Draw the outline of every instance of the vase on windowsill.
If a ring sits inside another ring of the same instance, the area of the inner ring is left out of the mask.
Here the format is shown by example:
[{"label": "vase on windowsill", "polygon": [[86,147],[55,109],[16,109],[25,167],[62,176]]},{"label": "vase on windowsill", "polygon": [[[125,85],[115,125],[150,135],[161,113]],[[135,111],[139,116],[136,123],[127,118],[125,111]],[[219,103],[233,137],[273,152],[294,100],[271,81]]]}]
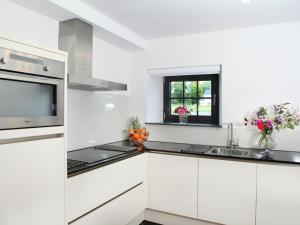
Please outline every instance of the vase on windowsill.
[{"label": "vase on windowsill", "polygon": [[183,115],[179,115],[179,122],[180,124],[184,124],[188,122],[188,114],[181,114]]},{"label": "vase on windowsill", "polygon": [[188,122],[188,116],[190,113],[190,112],[186,106],[180,106],[178,107],[173,111],[178,114],[179,118],[179,123],[184,124]]}]

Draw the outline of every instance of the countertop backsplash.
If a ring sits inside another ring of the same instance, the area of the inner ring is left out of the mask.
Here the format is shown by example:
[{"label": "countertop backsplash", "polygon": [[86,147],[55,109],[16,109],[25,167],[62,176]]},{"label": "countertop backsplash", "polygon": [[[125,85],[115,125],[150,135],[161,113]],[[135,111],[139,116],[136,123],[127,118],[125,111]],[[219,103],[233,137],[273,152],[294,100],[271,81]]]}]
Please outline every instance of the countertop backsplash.
[{"label": "countertop backsplash", "polygon": [[124,130],[127,126],[129,114],[129,96],[116,94],[110,94],[102,92],[95,92],[83,91],[68,89],[68,96],[68,150],[72,150],[111,142],[118,141],[125,139],[126,133],[125,135]]}]

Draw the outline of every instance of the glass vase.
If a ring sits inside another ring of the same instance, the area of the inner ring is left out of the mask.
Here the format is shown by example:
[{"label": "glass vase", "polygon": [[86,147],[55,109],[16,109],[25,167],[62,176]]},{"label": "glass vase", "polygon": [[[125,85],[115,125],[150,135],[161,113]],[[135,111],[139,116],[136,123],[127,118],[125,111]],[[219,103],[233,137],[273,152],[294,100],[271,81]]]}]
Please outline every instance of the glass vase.
[{"label": "glass vase", "polygon": [[183,124],[188,122],[188,115],[186,114],[182,115],[179,115],[179,123],[182,123]]},{"label": "glass vase", "polygon": [[273,150],[277,145],[277,141],[276,137],[274,133],[269,134],[261,133],[261,135],[258,144],[259,148],[260,148],[264,150],[262,153],[264,156],[269,156],[270,154],[270,150]]}]

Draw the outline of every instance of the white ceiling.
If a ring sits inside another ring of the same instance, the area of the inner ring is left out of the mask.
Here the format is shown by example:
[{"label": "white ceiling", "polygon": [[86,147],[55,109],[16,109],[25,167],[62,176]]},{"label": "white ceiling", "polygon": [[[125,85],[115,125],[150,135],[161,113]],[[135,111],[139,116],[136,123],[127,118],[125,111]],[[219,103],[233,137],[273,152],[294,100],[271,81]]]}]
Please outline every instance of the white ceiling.
[{"label": "white ceiling", "polygon": [[254,26],[268,24],[300,20],[300,0],[253,0],[248,4],[242,4],[241,0],[80,0],[89,5],[105,15],[147,39],[151,39],[195,33]]}]

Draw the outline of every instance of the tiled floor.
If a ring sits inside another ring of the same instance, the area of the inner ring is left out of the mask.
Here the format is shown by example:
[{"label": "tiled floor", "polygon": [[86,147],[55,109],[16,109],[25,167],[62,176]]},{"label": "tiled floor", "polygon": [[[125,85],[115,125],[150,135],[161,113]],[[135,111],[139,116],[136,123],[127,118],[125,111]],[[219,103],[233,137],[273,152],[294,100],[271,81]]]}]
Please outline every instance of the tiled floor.
[{"label": "tiled floor", "polygon": [[143,221],[140,225],[163,225],[161,224],[155,223],[147,221]]}]

